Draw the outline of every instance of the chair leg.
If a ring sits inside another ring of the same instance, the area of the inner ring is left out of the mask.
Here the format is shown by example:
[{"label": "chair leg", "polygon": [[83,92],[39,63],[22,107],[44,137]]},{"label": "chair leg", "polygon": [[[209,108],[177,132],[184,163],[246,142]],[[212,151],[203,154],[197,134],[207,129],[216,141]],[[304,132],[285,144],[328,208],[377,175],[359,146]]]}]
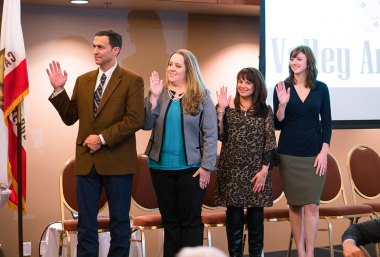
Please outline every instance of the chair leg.
[{"label": "chair leg", "polygon": [[292,245],[294,237],[292,231],[291,231],[289,243],[288,247],[287,256],[288,257],[290,257],[291,252],[292,248]]},{"label": "chair leg", "polygon": [[142,257],[146,257],[146,247],[145,234],[143,229],[140,229],[141,237],[142,253]]},{"label": "chair leg", "polygon": [[60,235],[59,244],[58,257],[62,257],[63,255],[64,240],[66,236],[66,248],[67,252],[66,256],[69,257],[71,257],[71,239],[70,232],[66,231],[61,231]]},{"label": "chair leg", "polygon": [[70,232],[66,232],[67,240],[67,248],[66,246],[67,251],[67,255],[65,256],[70,257],[71,257],[71,237]]},{"label": "chair leg", "polygon": [[208,247],[211,248],[212,244],[212,243],[211,228],[209,227],[207,227],[207,235]]},{"label": "chair leg", "polygon": [[204,224],[204,229],[205,231],[203,232],[207,234],[205,235],[204,233],[203,239],[207,241],[207,245],[210,249],[212,247],[212,243],[211,230],[211,226],[208,224]]},{"label": "chair leg", "polygon": [[329,241],[330,253],[330,257],[334,257],[333,241],[333,231],[332,224],[330,220],[327,220],[328,225]]},{"label": "chair leg", "polygon": [[62,255],[64,239],[65,231],[61,231],[60,234],[59,244],[58,257],[61,257]]}]

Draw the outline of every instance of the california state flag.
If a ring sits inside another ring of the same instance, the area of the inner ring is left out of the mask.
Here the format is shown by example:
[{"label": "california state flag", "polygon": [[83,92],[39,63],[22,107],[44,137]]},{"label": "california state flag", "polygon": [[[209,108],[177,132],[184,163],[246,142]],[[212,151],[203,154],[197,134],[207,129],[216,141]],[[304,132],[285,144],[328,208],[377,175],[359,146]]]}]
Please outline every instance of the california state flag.
[{"label": "california state flag", "polygon": [[[0,143],[0,183],[8,187],[12,192],[8,202],[8,206],[16,211],[18,207],[18,191],[19,183],[22,179],[22,205],[23,213],[26,212],[25,204],[26,188],[26,151],[25,128],[25,121],[23,105],[23,99],[28,93],[28,81],[25,50],[21,24],[20,0],[4,0],[0,44]],[[20,114],[21,134],[21,149],[18,149],[17,118]],[[21,151],[21,161],[22,175],[18,177],[18,151]]]}]

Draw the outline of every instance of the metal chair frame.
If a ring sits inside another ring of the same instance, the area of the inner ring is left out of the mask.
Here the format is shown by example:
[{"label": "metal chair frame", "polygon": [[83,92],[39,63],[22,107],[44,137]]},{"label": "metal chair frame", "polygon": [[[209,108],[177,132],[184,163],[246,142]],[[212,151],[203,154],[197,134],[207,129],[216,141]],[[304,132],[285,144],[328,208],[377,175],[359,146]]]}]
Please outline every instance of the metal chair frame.
[{"label": "metal chair frame", "polygon": [[218,227],[225,227],[226,223],[226,217],[225,208],[221,206],[215,205],[215,192],[216,172],[212,172],[210,175],[210,180],[209,184],[206,188],[205,194],[202,207],[207,210],[210,210],[210,212],[202,212],[202,219],[207,236],[204,238],[207,242],[208,247],[212,247],[212,238],[211,229]]},{"label": "metal chair frame", "polygon": [[[279,222],[288,221],[289,223],[289,211],[288,207],[284,207],[280,208],[276,207],[276,203],[280,202],[283,198],[285,196],[281,179],[280,172],[280,167],[278,166],[274,166],[271,172],[272,180],[272,188],[274,201],[273,202],[274,205],[271,207],[264,208],[264,221],[267,222]],[[287,251],[287,257],[291,256],[290,255],[292,244],[292,238],[291,236]]]},{"label": "metal chair frame", "polygon": [[[380,218],[380,187],[377,185],[380,178],[380,156],[372,147],[363,144],[359,144],[350,149],[348,155],[347,162],[353,199],[354,204],[367,204],[373,208],[373,218]],[[380,257],[380,243],[375,244],[375,249],[377,257]],[[360,164],[360,168],[354,164],[356,163]],[[359,196],[363,201],[359,203]]]},{"label": "metal chair frame", "polygon": [[[60,198],[61,220],[62,230],[60,234],[59,245],[59,256],[62,256],[62,250],[64,246],[64,239],[66,238],[67,257],[71,257],[71,234],[77,233],[78,219],[69,218],[65,215],[68,210],[72,216],[78,215],[78,210],[76,198],[76,179],[74,171],[75,169],[75,157],[71,157],[71,158],[67,160],[60,174],[59,182],[60,188]],[[98,232],[104,232],[109,231],[109,218],[98,218]],[[101,195],[98,207],[99,211],[102,211],[107,205],[107,199],[103,188]]]},{"label": "metal chair frame", "polygon": [[147,257],[146,248],[146,240],[145,231],[150,230],[155,230],[162,229],[163,227],[160,213],[158,211],[158,204],[157,197],[154,190],[153,185],[151,181],[150,171],[147,165],[148,157],[142,153],[137,156],[138,160],[138,169],[134,177],[132,189],[132,203],[139,209],[147,213],[146,214],[131,216],[131,225],[132,233],[139,231],[141,236],[140,235],[140,239],[131,239],[131,241],[136,241],[141,243],[142,249],[142,257]]}]

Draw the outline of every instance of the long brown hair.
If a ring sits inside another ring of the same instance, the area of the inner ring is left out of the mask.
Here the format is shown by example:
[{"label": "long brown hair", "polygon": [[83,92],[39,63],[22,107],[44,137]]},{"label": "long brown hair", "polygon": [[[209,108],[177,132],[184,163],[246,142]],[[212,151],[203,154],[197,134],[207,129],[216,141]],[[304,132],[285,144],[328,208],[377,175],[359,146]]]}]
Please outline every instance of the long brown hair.
[{"label": "long brown hair", "polygon": [[[290,59],[294,58],[301,52],[305,54],[307,61],[307,68],[306,73],[307,75],[305,87],[313,89],[315,86],[316,80],[318,73],[318,71],[316,67],[316,60],[314,55],[310,47],[301,45],[293,49],[290,54]],[[295,78],[294,76],[294,72],[292,71],[290,63],[289,64],[289,75],[286,79],[285,81],[294,84],[296,84]]]}]

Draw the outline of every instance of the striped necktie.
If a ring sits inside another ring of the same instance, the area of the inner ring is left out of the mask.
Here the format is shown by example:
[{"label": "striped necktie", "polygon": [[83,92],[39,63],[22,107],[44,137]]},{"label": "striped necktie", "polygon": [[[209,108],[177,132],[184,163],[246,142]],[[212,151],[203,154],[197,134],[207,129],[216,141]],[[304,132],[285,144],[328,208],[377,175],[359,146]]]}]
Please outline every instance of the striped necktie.
[{"label": "striped necktie", "polygon": [[101,77],[100,83],[96,89],[94,93],[93,108],[93,112],[95,117],[96,115],[97,111],[102,95],[103,91],[103,87],[107,77],[105,77],[107,76],[103,73]]}]

